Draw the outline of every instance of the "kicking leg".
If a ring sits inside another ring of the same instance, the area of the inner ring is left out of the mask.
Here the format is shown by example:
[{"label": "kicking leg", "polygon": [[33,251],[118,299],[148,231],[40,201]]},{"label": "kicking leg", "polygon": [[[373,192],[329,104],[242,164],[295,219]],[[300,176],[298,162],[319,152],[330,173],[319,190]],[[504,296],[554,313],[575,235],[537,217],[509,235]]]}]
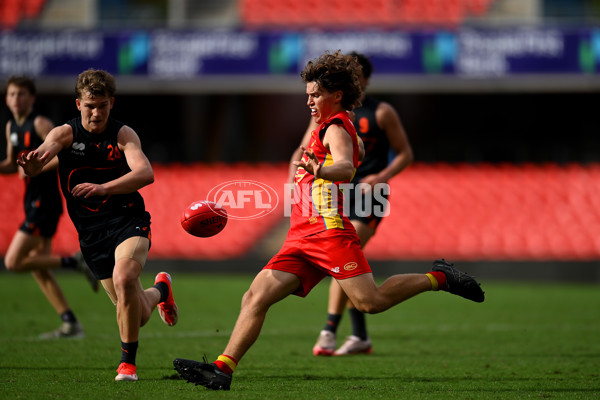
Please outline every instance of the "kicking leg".
[{"label": "kicking leg", "polygon": [[224,352],[214,363],[201,362],[176,358],[173,363],[179,374],[189,382],[204,386],[210,389],[219,390],[229,390],[232,378],[232,374],[236,367],[239,360],[243,357],[259,336],[267,312],[271,306],[295,291],[300,286],[300,281],[296,275],[286,272],[264,268],[256,277],[248,290],[243,297],[241,309],[232,334]]},{"label": "kicking leg", "polygon": [[471,276],[455,268],[452,264],[442,259],[434,261],[431,271],[425,274],[403,274],[395,275],[387,279],[381,286],[377,287],[371,273],[361,275],[338,281],[357,309],[367,313],[379,313],[420,293],[431,290],[443,290],[475,302],[483,302],[485,297],[479,283]]},{"label": "kicking leg", "polygon": [[369,273],[342,280],[337,281],[359,311],[372,314],[384,311],[395,305],[407,300],[416,295],[432,289],[432,283],[426,274],[405,274],[395,275],[387,279],[381,286],[377,287],[374,280],[372,273]]},{"label": "kicking leg", "polygon": [[233,357],[239,361],[253,344],[258,337],[268,310],[271,306],[286,297],[297,289],[300,284],[300,282],[296,275],[286,272],[269,269],[264,269],[256,277],[248,290],[243,297],[240,313],[229,341],[224,353]]}]

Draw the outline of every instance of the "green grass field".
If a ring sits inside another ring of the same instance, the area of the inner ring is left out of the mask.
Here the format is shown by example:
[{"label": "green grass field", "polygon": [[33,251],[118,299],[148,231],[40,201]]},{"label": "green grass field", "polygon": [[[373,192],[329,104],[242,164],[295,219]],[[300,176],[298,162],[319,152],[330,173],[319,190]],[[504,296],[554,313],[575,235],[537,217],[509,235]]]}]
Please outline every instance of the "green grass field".
[{"label": "green grass field", "polygon": [[[213,392],[180,380],[171,366],[175,357],[200,359],[204,353],[212,361],[224,347],[236,318],[241,297],[253,277],[178,273],[173,275],[174,294],[181,313],[177,327],[167,328],[156,314],[142,331],[137,359],[139,382],[113,382],[120,356],[118,332],[113,305],[104,293],[93,294],[82,277],[69,273],[57,275],[87,334],[83,340],[40,341],[37,334],[58,327],[59,321],[30,276],[0,273],[0,299],[2,306],[0,333],[0,399],[188,399],[219,398],[252,399],[528,399],[600,399],[600,287],[594,285],[482,282],[488,299],[482,304],[475,304],[445,293],[425,293],[383,314],[367,317],[375,351],[369,356],[318,358],[310,350],[325,319],[327,285],[322,283],[305,299],[291,297],[276,305],[269,313],[260,338],[239,365],[230,392]],[[350,334],[347,314],[342,322],[340,337]],[[153,274],[144,274],[142,281],[145,287],[153,283]]]}]

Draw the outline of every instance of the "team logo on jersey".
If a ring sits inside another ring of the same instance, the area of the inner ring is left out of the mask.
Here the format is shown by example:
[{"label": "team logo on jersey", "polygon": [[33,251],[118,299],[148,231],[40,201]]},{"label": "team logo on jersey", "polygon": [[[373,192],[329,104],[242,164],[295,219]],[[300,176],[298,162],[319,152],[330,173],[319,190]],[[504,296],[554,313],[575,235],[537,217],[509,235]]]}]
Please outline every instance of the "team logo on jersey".
[{"label": "team logo on jersey", "polygon": [[358,266],[359,265],[355,262],[350,262],[346,264],[345,264],[343,268],[347,271],[351,271],[357,268]]},{"label": "team logo on jersey", "polygon": [[83,156],[85,155],[84,151],[86,146],[85,145],[84,143],[73,142],[71,147],[72,147],[71,153],[76,155]]},{"label": "team logo on jersey", "polygon": [[19,143],[18,138],[18,133],[16,132],[12,132],[10,135],[10,139],[13,147],[17,147]]}]

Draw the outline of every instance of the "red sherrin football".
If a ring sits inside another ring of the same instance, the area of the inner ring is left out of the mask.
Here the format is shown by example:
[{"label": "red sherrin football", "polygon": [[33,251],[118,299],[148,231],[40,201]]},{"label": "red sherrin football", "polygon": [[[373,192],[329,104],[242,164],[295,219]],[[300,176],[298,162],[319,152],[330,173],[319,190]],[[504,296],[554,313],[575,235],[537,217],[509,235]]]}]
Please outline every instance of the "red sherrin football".
[{"label": "red sherrin football", "polygon": [[195,201],[188,206],[184,211],[181,217],[181,224],[185,231],[197,237],[208,237],[213,236],[223,230],[228,220],[228,215],[226,209],[214,202],[210,201]]}]

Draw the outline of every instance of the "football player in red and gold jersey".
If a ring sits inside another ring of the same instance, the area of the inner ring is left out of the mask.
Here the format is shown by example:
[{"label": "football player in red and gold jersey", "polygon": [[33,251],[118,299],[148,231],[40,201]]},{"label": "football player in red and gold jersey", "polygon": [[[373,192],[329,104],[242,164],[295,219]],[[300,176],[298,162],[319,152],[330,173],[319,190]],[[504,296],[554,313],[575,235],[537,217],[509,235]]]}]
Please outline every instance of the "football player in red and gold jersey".
[{"label": "football player in red and gold jersey", "polygon": [[445,290],[477,302],[484,301],[484,294],[479,285],[473,278],[455,269],[453,265],[443,260],[436,260],[429,273],[393,275],[380,286],[376,285],[368,263],[363,254],[358,236],[353,226],[343,212],[343,194],[338,186],[351,183],[361,155],[361,146],[348,112],[358,105],[362,94],[359,80],[360,66],[354,57],[337,51],[323,53],[319,58],[309,61],[300,75],[306,84],[307,105],[318,126],[311,134],[311,138],[301,160],[296,162],[294,201],[288,235],[281,249],[255,278],[243,298],[240,313],[225,350],[213,363],[209,363],[179,358],[174,360],[175,369],[189,382],[216,390],[229,390],[233,373],[238,363],[257,339],[269,308],[291,294],[303,297],[326,276],[333,276],[358,310],[369,313],[379,313],[418,294],[433,290]]}]

